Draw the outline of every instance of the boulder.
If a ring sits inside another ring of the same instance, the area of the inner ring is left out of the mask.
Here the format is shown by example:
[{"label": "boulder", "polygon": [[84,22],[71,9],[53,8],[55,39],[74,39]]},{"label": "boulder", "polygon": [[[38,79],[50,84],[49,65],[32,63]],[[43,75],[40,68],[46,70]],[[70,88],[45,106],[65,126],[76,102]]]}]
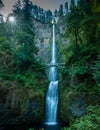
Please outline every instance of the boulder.
[{"label": "boulder", "polygon": [[60,113],[60,120],[64,122],[67,122],[73,119],[73,118],[80,117],[87,113],[87,107],[90,105],[100,105],[100,100],[99,102],[100,96],[100,95],[99,95],[95,93],[89,93],[91,94],[84,92],[79,92],[75,90],[71,90],[70,92],[66,91],[60,94],[60,111],[59,109]]}]

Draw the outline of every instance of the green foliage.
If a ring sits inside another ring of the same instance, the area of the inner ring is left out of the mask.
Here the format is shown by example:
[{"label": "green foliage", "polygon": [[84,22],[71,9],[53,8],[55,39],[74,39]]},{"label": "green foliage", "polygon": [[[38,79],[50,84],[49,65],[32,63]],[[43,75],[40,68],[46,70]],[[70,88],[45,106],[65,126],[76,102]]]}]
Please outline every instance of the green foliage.
[{"label": "green foliage", "polygon": [[12,70],[8,69],[10,70],[4,69],[5,70],[1,69],[0,72],[0,81],[4,82],[5,81],[9,81],[13,82],[14,81],[20,85],[18,86],[29,88],[36,90],[43,95],[43,94],[40,92],[45,91],[46,87],[48,83],[48,81],[45,76],[45,73],[41,71],[35,71],[31,69],[32,70],[29,70],[25,71],[25,70],[22,72],[17,72],[15,71],[14,73],[14,70]]},{"label": "green foliage", "polygon": [[[99,88],[97,88],[97,84],[95,83],[94,79],[97,81],[96,79],[99,79],[99,60],[97,60],[98,53],[100,55],[99,43],[100,43],[99,37],[100,33],[100,29],[98,26],[100,19],[98,13],[92,11],[93,3],[94,3],[93,1],[79,0],[77,6],[75,6],[72,0],[73,6],[71,6],[71,11],[67,16],[67,24],[66,35],[68,39],[69,37],[70,43],[70,44],[66,46],[66,47],[64,50],[66,65],[64,69],[64,70],[66,77],[69,77],[68,82],[69,80],[69,85],[70,87],[73,81],[74,86],[79,89],[83,91],[88,91],[88,92],[93,90],[94,91],[99,92]],[[95,67],[94,64],[94,62],[95,63]],[[69,71],[66,70],[70,69],[69,70]],[[76,81],[77,78],[77,83]],[[95,85],[95,90],[94,88]],[[93,68],[94,65],[94,69]]]},{"label": "green foliage", "polygon": [[75,44],[78,44],[78,41],[80,37],[79,35],[80,31],[81,22],[84,17],[84,14],[78,6],[75,6],[73,2],[75,1],[72,0],[71,9],[71,14],[70,12],[67,16],[67,24],[66,37],[68,34],[72,34],[73,35],[75,40],[74,39]]},{"label": "green foliage", "polygon": [[89,105],[87,114],[79,118],[75,119],[75,121],[71,123],[69,128],[64,128],[64,130],[99,130],[100,126],[100,106],[90,106]]},{"label": "green foliage", "polygon": [[0,23],[0,30],[3,30],[1,31],[0,32],[0,74],[1,76],[1,71],[2,71],[9,66],[9,64],[11,56],[11,50],[10,43],[7,38],[6,34],[6,30],[5,25],[2,21],[2,23]]},{"label": "green foliage", "polygon": [[29,68],[32,64],[37,64],[38,67],[38,64],[36,58],[35,59],[38,50],[35,44],[34,39],[34,30],[35,32],[33,25],[32,12],[31,14],[32,4],[30,1],[31,0],[23,0],[23,6],[21,9],[21,5],[19,0],[15,5],[13,10],[14,12],[15,17],[17,17],[16,20],[18,19],[17,23],[18,25],[16,32],[15,38],[16,42],[16,52],[14,49],[14,55],[13,53],[14,60],[14,64],[21,69],[25,69],[24,70]]},{"label": "green foliage", "polygon": [[23,85],[21,86],[32,88],[33,86],[34,89],[38,89],[39,85],[39,82],[41,85],[41,82],[37,81],[42,79],[42,74],[38,72],[32,72],[34,73],[27,72],[26,74],[26,72],[22,74],[18,73],[20,74],[16,74],[16,77],[15,77],[18,82],[21,82],[19,83]]},{"label": "green foliage", "polygon": [[94,74],[93,72],[94,78],[96,82],[99,87],[98,88],[99,94],[100,92],[100,87],[99,89],[100,85],[100,56],[99,54],[98,59],[96,62],[95,60],[95,64],[93,68],[94,70]]},{"label": "green foliage", "polygon": [[8,38],[2,37],[0,37],[0,52],[1,54],[4,53],[2,54],[6,53],[10,53],[11,50],[9,42],[7,39]]},{"label": "green foliage", "polygon": [[3,22],[1,23],[0,24],[0,30],[3,30],[1,31],[0,32],[0,37],[4,37],[6,35],[6,31],[4,22]]},{"label": "green foliage", "polygon": [[[83,0],[79,0],[77,6],[74,5],[74,2],[71,8],[71,13],[70,11],[67,15],[67,23],[66,36],[69,40],[71,44],[68,44],[64,50],[66,64],[64,69],[62,72],[62,78],[64,81],[64,85],[68,91],[70,93],[74,91],[86,93],[88,95],[94,94],[95,95],[99,95],[100,93],[100,44],[100,18],[98,12],[98,11],[93,10],[93,9],[95,5],[94,4],[96,1],[99,5],[99,2],[94,0],[92,1]],[[100,106],[90,106],[87,111],[87,114],[79,118],[74,119],[74,122],[73,119],[70,123],[70,127],[68,128],[64,128],[64,130],[99,130],[100,128]],[[93,103],[92,102],[90,103],[89,101],[89,105]],[[96,98],[93,99],[96,100]],[[65,87],[64,90],[65,92]]]},{"label": "green foliage", "polygon": [[32,128],[28,129],[31,130],[35,130]]},{"label": "green foliage", "polygon": [[[0,32],[0,83],[9,82],[15,82],[20,87],[25,87],[29,89],[37,90],[36,96],[37,95],[39,95],[44,96],[44,92],[46,89],[46,88],[48,81],[47,81],[45,76],[44,67],[39,60],[36,59],[36,55],[38,50],[34,41],[34,33],[33,20],[31,14],[31,5],[32,7],[30,0],[24,0],[23,3],[23,7],[21,7],[21,5],[20,0],[17,0],[19,1],[15,4],[13,12],[13,16],[15,17],[15,23],[13,24],[10,23],[9,20],[5,23],[0,23]],[[11,85],[7,85],[5,86],[9,86]]]},{"label": "green foliage", "polygon": [[77,75],[78,77],[78,75],[82,76],[83,75],[88,74],[88,66],[83,65],[79,64],[80,65],[76,64],[75,67],[73,64],[73,68],[72,73],[73,75]]},{"label": "green foliage", "polygon": [[95,12],[96,12],[100,13],[100,1],[98,0],[94,0],[93,3],[94,1],[92,11]]},{"label": "green foliage", "polygon": [[0,23],[0,30],[3,30],[1,31],[0,32],[0,53],[4,53],[2,54],[6,53],[10,53],[11,47],[10,49],[10,44],[6,36],[6,32],[5,25],[4,23]]},{"label": "green foliage", "polygon": [[60,17],[63,16],[63,5],[60,5],[59,11],[59,15]]},{"label": "green foliage", "polygon": [[4,5],[2,1],[3,0],[0,0],[0,8],[1,10],[3,6],[4,8]]}]

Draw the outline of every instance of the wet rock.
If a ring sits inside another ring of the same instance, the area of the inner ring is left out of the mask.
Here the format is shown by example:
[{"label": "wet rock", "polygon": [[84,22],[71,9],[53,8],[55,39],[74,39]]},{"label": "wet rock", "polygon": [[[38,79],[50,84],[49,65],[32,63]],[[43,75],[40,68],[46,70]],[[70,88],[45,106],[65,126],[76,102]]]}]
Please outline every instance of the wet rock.
[{"label": "wet rock", "polygon": [[69,106],[69,109],[73,116],[75,117],[79,117],[83,115],[84,113],[85,115],[87,111],[86,108],[86,97],[82,95],[83,96],[79,96],[79,94],[77,97],[77,94],[74,98],[73,96],[73,100],[72,98]]},{"label": "wet rock", "polygon": [[0,125],[3,124],[19,124],[23,123],[27,122],[25,123],[30,123],[39,121],[43,121],[43,117],[44,111],[43,106],[44,108],[44,99],[43,95],[38,95],[38,100],[35,96],[36,91],[31,90],[31,97],[28,95],[30,90],[31,89],[27,89],[18,87],[8,87],[10,88],[0,86]]},{"label": "wet rock", "polygon": [[[34,20],[33,23],[34,23],[35,33],[35,42],[37,46],[39,49],[37,57],[38,58],[45,63],[49,63],[51,59],[50,60],[51,56],[51,52],[52,38],[52,24],[44,24]],[[62,17],[61,19],[59,18],[58,22],[55,27],[56,35],[56,43],[58,50],[57,48],[58,62],[62,62],[61,63],[63,62],[65,57],[64,58],[63,50],[66,45],[69,44],[69,40],[65,38],[66,24],[66,17]]]},{"label": "wet rock", "polygon": [[60,98],[60,120],[64,121],[65,122],[69,121],[70,120],[71,120],[76,117],[80,117],[87,113],[87,107],[90,105],[100,105],[100,100],[99,102],[100,96],[100,95],[99,95],[95,93],[90,93],[90,94],[85,92],[81,92],[74,90],[70,90],[72,91],[66,91],[61,93]]}]

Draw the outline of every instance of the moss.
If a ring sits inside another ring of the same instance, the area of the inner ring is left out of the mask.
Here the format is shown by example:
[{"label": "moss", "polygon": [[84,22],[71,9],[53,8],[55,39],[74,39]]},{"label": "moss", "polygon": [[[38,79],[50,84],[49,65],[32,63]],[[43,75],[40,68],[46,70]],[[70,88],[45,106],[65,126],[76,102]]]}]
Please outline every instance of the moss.
[{"label": "moss", "polygon": [[77,118],[74,120],[75,121],[70,123],[70,127],[68,128],[64,128],[64,130],[99,130],[100,128],[100,106],[89,106],[88,109],[88,113],[85,115],[79,118]]},{"label": "moss", "polygon": [[[33,89],[25,88],[17,86],[13,84],[13,85],[9,87],[5,86],[7,87],[3,86],[6,84],[2,83],[2,87],[0,87],[0,101],[2,104],[2,108],[0,105],[0,115],[3,117],[1,121],[0,119],[0,124],[13,124],[26,122],[30,123],[34,121],[35,122],[39,121],[43,121],[44,119],[44,92],[41,90],[40,92],[38,89],[34,91]],[[5,114],[8,113],[7,115]]]},{"label": "moss", "polygon": [[[70,101],[69,96],[69,92],[66,90],[61,93],[60,94],[60,117],[62,121],[67,122],[68,121],[70,117],[69,114],[70,114],[68,106],[69,106]],[[70,93],[71,93],[71,92],[70,91]]]},{"label": "moss", "polygon": [[100,105],[99,98],[100,100],[100,95],[92,91],[92,94],[90,91],[90,93],[83,91],[77,91],[77,89],[69,88],[71,89],[67,88],[63,89],[61,87],[60,92],[60,111],[59,109],[60,116],[60,120],[65,122],[69,121],[69,122],[74,120],[74,118],[82,116],[87,112],[87,107],[90,105]]}]

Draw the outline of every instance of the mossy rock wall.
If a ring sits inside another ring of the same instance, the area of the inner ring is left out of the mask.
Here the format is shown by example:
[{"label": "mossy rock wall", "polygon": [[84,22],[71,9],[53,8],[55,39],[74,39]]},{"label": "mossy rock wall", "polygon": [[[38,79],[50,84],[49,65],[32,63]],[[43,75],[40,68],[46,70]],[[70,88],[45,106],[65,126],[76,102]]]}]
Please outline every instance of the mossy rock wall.
[{"label": "mossy rock wall", "polygon": [[69,91],[69,92],[65,90],[65,91],[60,93],[60,109],[59,107],[60,120],[63,122],[68,122],[74,118],[83,116],[83,115],[87,113],[87,107],[90,105],[100,105],[100,100],[99,102],[100,96],[100,95],[99,95],[95,93],[89,93],[91,94],[84,92],[79,92],[75,90],[73,90]]},{"label": "mossy rock wall", "polygon": [[15,86],[11,87],[7,88],[9,87],[0,86],[0,125],[2,124],[6,125],[7,124],[13,124],[30,123],[34,122],[43,121],[44,119],[44,95],[42,92],[42,94],[35,90],[29,89],[24,88]]}]

